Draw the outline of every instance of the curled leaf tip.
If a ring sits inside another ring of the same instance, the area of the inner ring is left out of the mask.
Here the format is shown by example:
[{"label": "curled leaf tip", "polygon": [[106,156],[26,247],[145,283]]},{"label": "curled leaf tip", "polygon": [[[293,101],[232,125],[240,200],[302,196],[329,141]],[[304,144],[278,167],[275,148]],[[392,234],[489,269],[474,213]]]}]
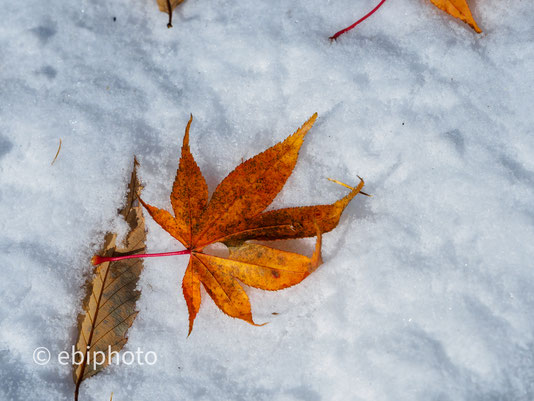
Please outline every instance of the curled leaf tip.
[{"label": "curled leaf tip", "polygon": [[189,146],[189,134],[190,128],[193,120],[193,116],[194,115],[190,114],[190,118],[187,124],[185,131],[183,142],[183,147],[188,148]]}]

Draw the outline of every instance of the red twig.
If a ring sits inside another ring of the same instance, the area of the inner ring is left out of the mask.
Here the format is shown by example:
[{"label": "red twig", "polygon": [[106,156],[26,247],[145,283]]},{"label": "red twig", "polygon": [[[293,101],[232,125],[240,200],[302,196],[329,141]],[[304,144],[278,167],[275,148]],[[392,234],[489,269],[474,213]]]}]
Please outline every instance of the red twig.
[{"label": "red twig", "polygon": [[357,26],[359,24],[368,18],[378,10],[383,4],[386,0],[381,0],[379,4],[376,7],[363,17],[351,25],[341,30],[330,37],[330,40],[335,40],[341,35],[351,30]]},{"label": "red twig", "polygon": [[128,255],[113,257],[104,257],[96,255],[90,260],[93,265],[97,265],[106,262],[116,261],[125,259],[138,258],[152,257],[169,256],[191,254],[191,250],[183,250],[181,251],[167,252],[163,253],[145,254],[138,254]]}]

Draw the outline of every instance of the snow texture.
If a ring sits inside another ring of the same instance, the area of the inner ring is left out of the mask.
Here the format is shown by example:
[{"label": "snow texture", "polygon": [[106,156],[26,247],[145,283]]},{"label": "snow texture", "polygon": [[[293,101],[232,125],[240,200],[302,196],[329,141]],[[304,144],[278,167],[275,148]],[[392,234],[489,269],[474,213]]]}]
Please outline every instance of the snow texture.
[{"label": "snow texture", "polygon": [[[478,35],[425,0],[392,0],[356,29],[330,44],[328,37],[374,8],[376,0],[271,0],[188,0],[175,12],[173,29],[166,29],[167,18],[151,0],[2,1],[0,32],[0,400],[71,400],[74,388],[70,366],[60,365],[54,356],[74,343],[83,282],[92,270],[88,259],[99,249],[105,229],[125,229],[115,212],[121,205],[134,154],[138,156],[146,201],[167,208],[184,128],[192,112],[191,148],[212,189],[237,164],[289,135],[315,111],[320,116],[303,146],[296,170],[272,207],[333,202],[348,191],[325,179],[331,177],[355,185],[361,175],[372,198],[357,196],[345,211],[337,229],[324,236],[324,266],[299,285],[277,293],[249,289],[255,320],[270,324],[257,328],[221,314],[206,294],[191,337],[187,338],[187,311],[180,287],[187,257],[148,259],[140,283],[139,313],[124,351],[157,352],[156,365],[111,366],[82,385],[80,400],[127,400],[257,400],[261,401],[414,400],[534,400],[534,11],[530,1],[508,0],[468,1],[484,34]],[[151,220],[147,219],[149,252],[178,250],[182,247]],[[49,365],[35,365],[31,355],[36,347],[48,347],[54,355]],[[279,245],[311,255],[313,238]],[[56,162],[50,166],[61,137],[63,146]]]}]

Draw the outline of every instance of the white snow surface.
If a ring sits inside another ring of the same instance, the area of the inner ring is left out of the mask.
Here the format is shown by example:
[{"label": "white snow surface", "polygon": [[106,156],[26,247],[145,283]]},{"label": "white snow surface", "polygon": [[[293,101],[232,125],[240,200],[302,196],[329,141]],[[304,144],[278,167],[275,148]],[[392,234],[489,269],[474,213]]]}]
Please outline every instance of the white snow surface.
[{"label": "white snow surface", "polygon": [[[138,157],[146,201],[167,209],[185,124],[192,112],[191,148],[212,190],[243,159],[255,155],[295,131],[315,111],[320,116],[304,143],[296,169],[271,207],[329,203],[345,195],[347,190],[326,180],[328,176],[355,185],[361,175],[372,198],[357,196],[346,209],[336,230],[324,235],[323,265],[299,285],[276,293],[247,288],[256,321],[270,323],[260,328],[223,315],[205,293],[192,335],[187,339],[187,310],[180,287],[188,256],[147,259],[140,283],[139,313],[123,351],[157,352],[157,364],[111,366],[81,385],[80,400],[133,400],[267,400],[271,401],[402,400],[534,400],[534,10],[529,0],[468,1],[484,33],[479,35],[424,0],[391,0],[361,26],[331,44],[327,37],[368,12],[378,1],[325,0],[188,0],[174,12],[174,29],[166,29],[167,18],[152,0],[2,1],[0,32],[0,400],[71,400],[74,389],[70,365],[63,366],[53,357],[74,344],[85,278],[93,271],[88,259],[100,248],[106,229],[125,230],[118,217],[134,154]],[[147,217],[149,252],[179,250],[183,247]],[[314,238],[277,244],[309,255],[313,250]],[[31,357],[36,347],[47,347],[53,353],[51,362],[40,367]],[[62,138],[62,148],[55,164],[50,165]]]}]

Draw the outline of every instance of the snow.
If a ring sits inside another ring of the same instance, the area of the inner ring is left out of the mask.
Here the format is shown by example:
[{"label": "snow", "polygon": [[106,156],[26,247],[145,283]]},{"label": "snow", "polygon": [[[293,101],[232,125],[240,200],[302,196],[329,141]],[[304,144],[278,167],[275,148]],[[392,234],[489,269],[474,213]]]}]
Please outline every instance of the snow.
[{"label": "snow", "polygon": [[[194,116],[191,134],[191,148],[212,189],[237,164],[289,135],[316,111],[320,116],[304,144],[296,170],[275,202],[274,207],[333,202],[347,190],[326,180],[328,176],[354,185],[361,175],[372,198],[357,196],[345,211],[337,229],[324,236],[323,266],[298,286],[276,293],[249,289],[255,320],[270,323],[260,328],[224,316],[205,295],[192,335],[187,339],[187,311],[180,287],[187,257],[148,259],[140,282],[139,312],[124,350],[155,351],[159,357],[156,365],[111,366],[82,385],[80,400],[132,400],[534,400],[534,211],[534,11],[528,1],[494,0],[468,2],[484,34],[477,35],[424,0],[388,2],[358,28],[331,44],[326,38],[371,10],[377,1],[321,0],[270,1],[188,0],[175,12],[173,30],[153,1],[27,1],[23,3],[3,1],[0,34],[0,243],[2,272],[0,286],[0,400],[69,400],[74,393],[70,367],[54,361],[40,367],[31,359],[35,347],[48,347],[54,356],[73,345],[82,295],[80,287],[91,271],[88,259],[99,249],[106,228],[124,230],[124,224],[114,216],[122,200],[134,153],[138,156],[146,201],[167,208],[183,132],[191,112]],[[149,252],[176,250],[181,246],[147,218]],[[312,239],[282,245],[311,255]],[[56,162],[50,166],[61,137],[63,146]]]}]

